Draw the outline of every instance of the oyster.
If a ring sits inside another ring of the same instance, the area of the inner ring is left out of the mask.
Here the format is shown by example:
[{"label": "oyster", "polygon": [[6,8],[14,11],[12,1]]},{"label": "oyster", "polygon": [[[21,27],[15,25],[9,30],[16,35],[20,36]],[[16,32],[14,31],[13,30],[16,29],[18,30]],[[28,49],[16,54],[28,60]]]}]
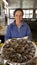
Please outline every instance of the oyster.
[{"label": "oyster", "polygon": [[[10,41],[6,42],[5,41],[5,45],[3,47],[2,54],[3,58],[10,61],[11,62],[23,63],[28,61],[32,59],[33,58],[35,54],[35,50],[36,50],[33,44],[31,43],[33,42],[28,42],[28,40],[22,39],[11,39]],[[6,43],[7,43],[8,44],[6,44]]]}]

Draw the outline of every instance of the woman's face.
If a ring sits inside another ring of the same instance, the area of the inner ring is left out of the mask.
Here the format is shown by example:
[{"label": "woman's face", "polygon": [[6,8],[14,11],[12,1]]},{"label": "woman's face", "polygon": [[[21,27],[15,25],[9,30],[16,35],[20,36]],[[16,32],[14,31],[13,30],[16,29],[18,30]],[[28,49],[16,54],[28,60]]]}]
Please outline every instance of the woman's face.
[{"label": "woman's face", "polygon": [[15,14],[15,16],[14,16],[16,21],[18,22],[22,22],[21,21],[23,17],[22,12],[21,11],[17,11]]}]

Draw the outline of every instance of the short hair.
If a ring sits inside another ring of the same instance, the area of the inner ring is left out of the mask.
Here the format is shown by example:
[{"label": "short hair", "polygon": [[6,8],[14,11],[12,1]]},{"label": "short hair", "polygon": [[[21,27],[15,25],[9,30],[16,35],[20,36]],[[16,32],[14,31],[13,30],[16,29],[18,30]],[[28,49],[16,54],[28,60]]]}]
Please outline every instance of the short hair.
[{"label": "short hair", "polygon": [[23,9],[22,8],[19,8],[15,9],[15,10],[13,14],[15,17],[15,13],[18,11],[21,11],[22,13],[22,17],[23,15]]}]

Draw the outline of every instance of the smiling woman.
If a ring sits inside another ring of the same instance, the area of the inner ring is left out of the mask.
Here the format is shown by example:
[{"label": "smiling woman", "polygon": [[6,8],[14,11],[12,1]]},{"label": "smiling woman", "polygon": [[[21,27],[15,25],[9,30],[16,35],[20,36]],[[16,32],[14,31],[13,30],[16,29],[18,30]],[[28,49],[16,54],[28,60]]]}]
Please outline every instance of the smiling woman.
[{"label": "smiling woman", "polygon": [[5,36],[5,40],[13,38],[21,38],[27,36],[31,37],[32,36],[31,33],[29,25],[23,21],[23,10],[21,8],[17,8],[14,12],[14,18],[15,18],[14,22],[10,24],[7,28],[7,31]]}]

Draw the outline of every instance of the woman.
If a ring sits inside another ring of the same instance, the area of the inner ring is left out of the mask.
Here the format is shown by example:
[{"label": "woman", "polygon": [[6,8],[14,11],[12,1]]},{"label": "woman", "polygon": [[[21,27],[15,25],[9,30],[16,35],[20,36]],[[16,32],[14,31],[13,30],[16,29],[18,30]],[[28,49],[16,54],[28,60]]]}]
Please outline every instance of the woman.
[{"label": "woman", "polygon": [[30,28],[27,23],[23,22],[23,10],[20,8],[19,8],[14,11],[14,15],[15,21],[12,23],[7,27],[7,31],[5,36],[5,40],[7,40],[13,38],[21,38],[27,36],[31,37],[32,36],[31,33]]}]

